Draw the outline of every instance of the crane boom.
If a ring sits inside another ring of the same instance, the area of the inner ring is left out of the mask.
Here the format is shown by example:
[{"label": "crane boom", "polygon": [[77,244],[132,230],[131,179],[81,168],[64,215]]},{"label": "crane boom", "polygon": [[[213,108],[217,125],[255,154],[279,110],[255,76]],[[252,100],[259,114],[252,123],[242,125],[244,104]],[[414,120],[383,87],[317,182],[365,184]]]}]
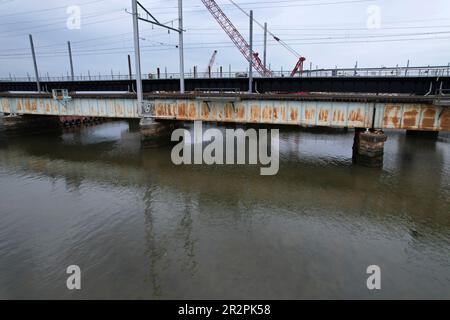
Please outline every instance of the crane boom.
[{"label": "crane boom", "polygon": [[212,55],[208,64],[206,72],[209,72],[212,68],[214,64],[217,53],[217,49],[216,51],[215,49]]},{"label": "crane boom", "polygon": [[257,53],[250,54],[250,46],[241,34],[221,9],[218,5],[215,0],[201,0],[205,6],[208,10],[213,16],[222,28],[227,34],[242,54],[254,67],[262,76],[271,76],[272,72],[267,68],[263,64]]},{"label": "crane boom", "polygon": [[294,77],[297,72],[299,72],[301,76],[303,73],[303,66],[304,62],[306,59],[304,57],[300,57],[296,65],[292,71],[290,76],[293,77]]}]

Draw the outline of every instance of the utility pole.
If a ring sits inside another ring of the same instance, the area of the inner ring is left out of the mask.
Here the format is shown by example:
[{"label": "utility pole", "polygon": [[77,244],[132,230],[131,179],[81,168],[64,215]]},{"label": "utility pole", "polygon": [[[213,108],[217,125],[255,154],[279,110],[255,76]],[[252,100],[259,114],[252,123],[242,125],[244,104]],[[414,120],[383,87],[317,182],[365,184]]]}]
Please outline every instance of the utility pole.
[{"label": "utility pole", "polygon": [[[182,0],[178,0],[178,22],[179,24],[178,29],[171,27],[161,23],[140,3],[136,0],[132,0],[133,29],[134,37],[134,41],[136,73],[136,82],[138,102],[142,105],[143,98],[142,87],[140,56],[139,38],[138,21],[141,20],[179,33],[179,40],[180,70],[180,92],[184,94],[184,67],[183,44],[183,28],[182,5]],[[138,11],[138,6],[147,13],[147,18],[139,16]]]},{"label": "utility pole", "polygon": [[249,93],[252,93],[252,85],[253,81],[252,70],[253,64],[252,66],[253,56],[253,12],[254,11],[250,10],[250,17],[249,36],[250,39],[249,44],[249,56],[250,54],[249,61]]},{"label": "utility pole", "polygon": [[264,47],[263,58],[263,62],[264,68],[266,68],[266,64],[267,60],[266,61],[267,55],[267,24],[268,23],[264,23]]},{"label": "utility pole", "polygon": [[34,46],[32,36],[33,35],[29,34],[29,37],[31,49],[33,60],[34,67],[36,80],[37,87],[37,91],[40,92],[41,92],[40,82],[39,80],[39,76],[36,59]]},{"label": "utility pole", "polygon": [[137,0],[132,0],[132,5],[133,25],[134,43],[135,59],[136,81],[137,96],[138,104],[139,108],[142,108],[143,97],[142,86],[141,72],[140,57],[139,34],[138,23]]},{"label": "utility pole", "polygon": [[410,64],[410,60],[408,58],[407,65],[405,71],[405,76],[407,76],[408,70]]},{"label": "utility pole", "polygon": [[68,49],[70,65],[71,75],[71,80],[74,81],[74,75],[73,62],[72,57],[71,46],[70,41],[66,42],[68,43]]},{"label": "utility pole", "polygon": [[179,23],[178,27],[179,31],[179,45],[180,75],[180,93],[184,93],[185,92],[184,79],[184,58],[183,37],[183,23],[182,4],[182,0],[178,0],[178,15]]},{"label": "utility pole", "polygon": [[129,80],[132,80],[132,73],[131,62],[131,58],[129,54],[128,57],[128,66],[129,76]]}]

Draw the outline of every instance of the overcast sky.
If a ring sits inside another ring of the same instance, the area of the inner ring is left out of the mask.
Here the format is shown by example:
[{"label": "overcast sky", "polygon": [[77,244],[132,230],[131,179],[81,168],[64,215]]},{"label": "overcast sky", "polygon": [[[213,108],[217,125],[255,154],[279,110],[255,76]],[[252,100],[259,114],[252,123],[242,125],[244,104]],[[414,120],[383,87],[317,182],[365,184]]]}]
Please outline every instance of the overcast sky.
[{"label": "overcast sky", "polygon": [[[267,22],[270,30],[307,58],[306,67],[312,64],[321,68],[353,67],[357,60],[360,67],[369,67],[405,65],[409,58],[411,65],[448,65],[450,61],[450,1],[446,0],[270,0],[235,0],[244,10],[254,9],[254,19],[260,22]],[[131,5],[131,0],[0,0],[0,77],[21,76],[33,73],[28,34],[33,34],[40,74],[44,76],[47,72],[52,76],[66,75],[69,69],[69,60],[67,54],[67,41],[71,40],[76,74],[110,74],[127,73],[127,54],[132,54],[134,68],[132,29]],[[219,50],[214,67],[223,66],[226,71],[230,64],[233,71],[245,70],[247,63],[240,53],[204,6],[201,0],[184,0],[185,54],[185,68],[188,73],[196,64],[200,71],[205,71],[213,50]],[[177,34],[140,22],[143,73],[155,72],[156,67],[167,68],[169,72],[178,72]],[[297,57],[270,38],[268,49],[268,62],[273,70],[291,70],[297,61]],[[177,0],[141,0],[142,4],[160,21],[166,22],[177,18]],[[227,0],[216,1],[247,40],[249,35],[248,18]],[[72,15],[66,10],[73,5],[79,6],[81,12],[79,29],[69,29],[66,22]],[[255,48],[262,56],[263,30],[255,25]]]}]

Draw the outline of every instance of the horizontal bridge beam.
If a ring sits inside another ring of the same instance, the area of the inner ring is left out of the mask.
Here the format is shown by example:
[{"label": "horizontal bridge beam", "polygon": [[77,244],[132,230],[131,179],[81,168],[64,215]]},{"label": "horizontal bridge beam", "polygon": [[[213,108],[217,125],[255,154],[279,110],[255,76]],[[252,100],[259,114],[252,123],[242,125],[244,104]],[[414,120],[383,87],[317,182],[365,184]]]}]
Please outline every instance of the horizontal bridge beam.
[{"label": "horizontal bridge beam", "polygon": [[77,116],[123,118],[132,118],[151,117],[162,120],[187,121],[197,120],[219,122],[249,123],[312,126],[377,128],[382,129],[397,129],[439,131],[450,131],[450,106],[437,106],[429,103],[397,102],[377,102],[301,100],[252,99],[243,98],[239,99],[213,99],[206,97],[201,97],[186,99],[153,98],[145,100],[146,105],[141,111],[136,100],[131,98],[82,98],[76,97],[66,101],[56,100],[50,97],[29,97],[5,96],[0,98],[0,112],[20,114],[66,116]]}]

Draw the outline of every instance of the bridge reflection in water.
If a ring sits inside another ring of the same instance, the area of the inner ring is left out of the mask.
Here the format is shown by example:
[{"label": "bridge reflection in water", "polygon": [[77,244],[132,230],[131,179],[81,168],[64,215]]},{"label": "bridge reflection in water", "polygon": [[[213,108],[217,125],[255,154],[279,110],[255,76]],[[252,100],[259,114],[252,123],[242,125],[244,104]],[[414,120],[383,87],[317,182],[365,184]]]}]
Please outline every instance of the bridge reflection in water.
[{"label": "bridge reflection in water", "polygon": [[[379,297],[449,298],[450,286],[448,271],[450,242],[448,212],[450,205],[450,141],[444,137],[436,141],[423,140],[397,132],[389,132],[383,169],[370,170],[350,165],[352,133],[314,133],[285,129],[281,131],[279,175],[263,178],[253,166],[173,166],[170,161],[170,147],[140,151],[139,131],[131,130],[126,122],[113,122],[85,128],[65,129],[61,132],[27,135],[0,136],[0,227],[2,263],[15,268],[2,268],[0,275],[0,297],[5,298],[188,298],[371,298],[365,286],[365,267],[375,262],[382,267],[385,286]],[[65,266],[78,263],[83,271],[83,291],[78,293],[65,290]]]}]

